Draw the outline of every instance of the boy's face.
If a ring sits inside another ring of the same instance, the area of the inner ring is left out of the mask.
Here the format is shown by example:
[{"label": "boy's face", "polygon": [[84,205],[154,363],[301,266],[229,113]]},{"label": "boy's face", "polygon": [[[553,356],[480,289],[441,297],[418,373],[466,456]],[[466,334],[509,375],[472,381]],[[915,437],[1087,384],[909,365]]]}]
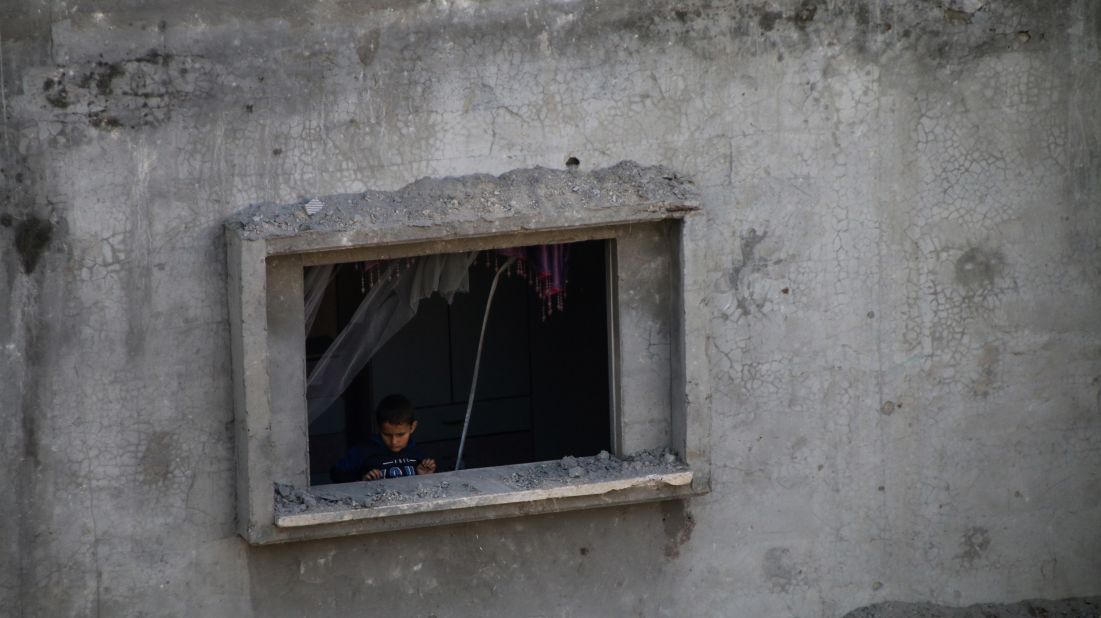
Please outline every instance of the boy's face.
[{"label": "boy's face", "polygon": [[380,429],[380,436],[385,445],[393,452],[399,452],[407,446],[411,436],[417,425],[417,421],[410,423],[402,423],[396,424],[388,422],[383,422]]}]

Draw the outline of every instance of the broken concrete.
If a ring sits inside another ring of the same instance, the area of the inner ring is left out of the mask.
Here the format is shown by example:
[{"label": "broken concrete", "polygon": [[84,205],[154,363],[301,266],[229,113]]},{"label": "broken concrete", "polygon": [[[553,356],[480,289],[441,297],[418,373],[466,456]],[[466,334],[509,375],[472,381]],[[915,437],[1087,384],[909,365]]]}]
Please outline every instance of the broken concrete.
[{"label": "broken concrete", "polygon": [[586,211],[640,208],[656,211],[666,210],[691,211],[698,207],[698,193],[689,180],[662,166],[643,166],[631,161],[623,161],[614,166],[587,173],[548,169],[514,170],[498,177],[479,175],[439,179],[423,178],[397,191],[366,191],[358,194],[325,196],[323,200],[313,199],[315,214],[309,214],[305,204],[254,204],[226,221],[226,225],[248,240],[296,237],[313,233],[335,233],[410,227],[429,227],[480,219],[493,221],[506,230],[510,220],[517,219],[513,229],[548,227],[543,221],[571,213],[580,220]]},{"label": "broken concrete", "polygon": [[[520,502],[580,495],[580,490],[593,495],[634,486],[617,481],[649,481],[659,479],[666,483],[683,485],[690,481],[689,468],[668,449],[639,452],[622,459],[611,456],[606,450],[592,457],[567,457],[559,461],[512,465],[486,469],[439,473],[434,475],[308,488],[300,488],[281,483],[275,483],[275,503],[276,525],[287,526],[292,521],[301,521],[300,525],[323,523],[325,518],[291,520],[286,516],[303,514],[340,513],[344,515],[331,521],[345,521],[349,519],[474,506],[486,503],[488,495],[499,494],[492,503]],[[349,509],[370,509],[375,513],[347,514]],[[546,490],[540,493],[527,490]]]}]

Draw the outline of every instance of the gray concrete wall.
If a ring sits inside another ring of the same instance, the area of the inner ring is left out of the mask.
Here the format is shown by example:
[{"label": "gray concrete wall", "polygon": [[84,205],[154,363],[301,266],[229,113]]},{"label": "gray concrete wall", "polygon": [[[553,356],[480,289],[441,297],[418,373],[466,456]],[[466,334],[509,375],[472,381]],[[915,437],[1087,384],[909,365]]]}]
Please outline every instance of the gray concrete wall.
[{"label": "gray concrete wall", "polygon": [[[1093,1],[851,0],[569,2],[439,0],[428,2],[62,2],[11,0],[0,6],[2,201],[0,467],[0,613],[18,616],[112,615],[213,616],[351,615],[374,607],[406,615],[668,615],[827,616],[885,598],[953,603],[1101,593],[1101,154],[1100,5]],[[252,549],[235,535],[232,400],[222,219],[247,203],[401,186],[419,177],[561,165],[572,154],[589,170],[625,159],[666,164],[696,178],[705,198],[706,307],[714,453],[712,494],[691,500]]]}]

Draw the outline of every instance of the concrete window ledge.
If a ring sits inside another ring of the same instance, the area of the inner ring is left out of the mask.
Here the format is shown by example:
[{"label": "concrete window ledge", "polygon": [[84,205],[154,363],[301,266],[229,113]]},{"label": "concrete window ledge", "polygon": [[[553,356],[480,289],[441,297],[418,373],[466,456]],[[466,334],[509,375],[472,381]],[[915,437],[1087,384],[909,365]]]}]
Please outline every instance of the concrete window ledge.
[{"label": "concrete window ledge", "polygon": [[278,484],[275,499],[275,526],[291,540],[300,535],[318,538],[553,512],[672,499],[691,495],[693,474],[684,463],[671,461],[648,464],[602,466],[600,457],[582,457],[556,461],[511,465],[422,476],[314,487],[306,490]]}]

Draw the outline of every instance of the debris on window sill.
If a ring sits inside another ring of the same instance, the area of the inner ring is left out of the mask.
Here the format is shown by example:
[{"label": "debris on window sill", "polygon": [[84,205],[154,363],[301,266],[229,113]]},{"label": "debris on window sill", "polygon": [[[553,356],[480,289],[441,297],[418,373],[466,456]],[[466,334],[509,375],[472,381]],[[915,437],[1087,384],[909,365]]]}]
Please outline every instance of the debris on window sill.
[{"label": "debris on window sill", "polygon": [[292,528],[435,511],[444,511],[568,498],[597,497],[623,490],[645,490],[649,488],[660,494],[664,490],[691,487],[691,470],[672,453],[664,449],[639,452],[621,460],[604,452],[592,457],[566,457],[560,460],[484,468],[384,480],[319,486],[303,489],[277,483],[275,487],[275,525],[280,528]]}]

